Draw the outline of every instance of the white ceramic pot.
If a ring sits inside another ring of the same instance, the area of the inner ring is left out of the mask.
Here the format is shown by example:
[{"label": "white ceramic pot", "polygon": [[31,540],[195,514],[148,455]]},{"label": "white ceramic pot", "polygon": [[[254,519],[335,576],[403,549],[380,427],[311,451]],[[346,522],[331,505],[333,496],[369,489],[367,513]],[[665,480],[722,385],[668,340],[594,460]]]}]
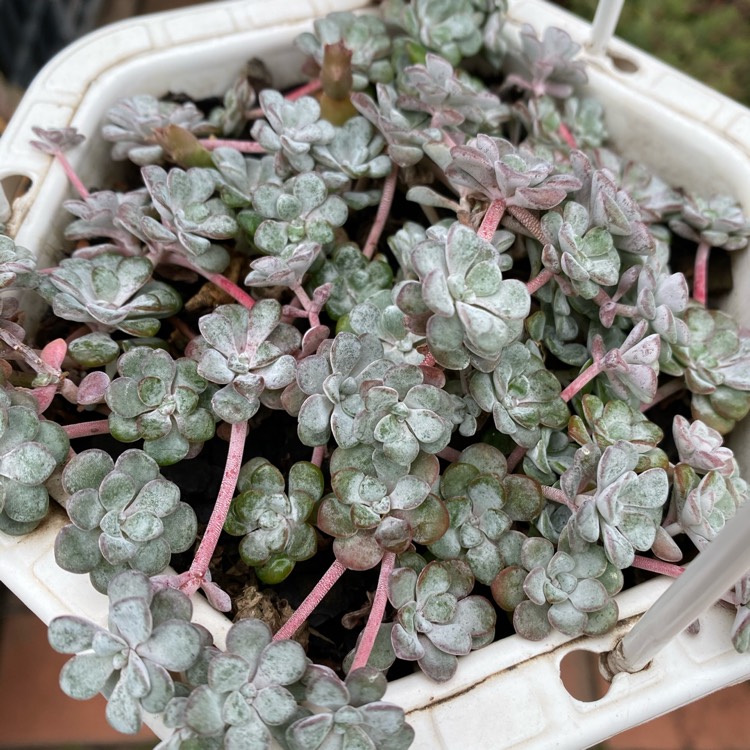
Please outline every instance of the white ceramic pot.
[{"label": "white ceramic pot", "polygon": [[[107,108],[118,98],[139,93],[185,92],[196,97],[218,94],[227,87],[247,57],[264,58],[280,88],[293,83],[302,58],[292,47],[293,37],[310,26],[310,20],[331,11],[363,8],[366,0],[233,0],[130,20],[92,34],[60,53],[36,78],[0,141],[0,181],[8,195],[27,177],[31,187],[14,202],[8,227],[20,245],[38,250],[44,265],[60,250],[62,230],[68,217],[60,206],[72,193],[58,164],[28,145],[32,126],[55,127],[76,126],[88,141],[68,155],[86,183],[93,186],[109,177],[108,146],[98,136],[98,125]],[[642,673],[617,675],[605,698],[587,703],[572,699],[560,680],[560,662],[570,651],[608,652],[670,582],[658,578],[618,595],[622,620],[606,637],[570,639],[557,633],[537,644],[514,636],[462,658],[455,678],[441,686],[418,674],[392,682],[385,698],[403,706],[416,730],[415,749],[495,748],[578,750],[749,676],[750,658],[735,654],[728,637],[733,614],[716,606],[702,618],[700,633],[679,635]],[[735,194],[750,212],[750,111],[624,43],[614,40],[606,57],[588,57],[589,90],[605,105],[608,129],[619,151],[647,164],[674,185]],[[87,577],[61,571],[54,563],[53,541],[66,516],[59,508],[33,533],[21,539],[0,534],[0,578],[45,622],[60,614],[77,614],[106,623],[107,599],[90,588]],[[588,24],[541,0],[511,0],[507,35],[512,49],[523,22],[540,30],[551,24],[563,28],[585,46],[590,32]],[[750,255],[735,254],[735,290],[725,307],[748,321],[746,300],[750,292]],[[212,629],[219,644],[231,623],[196,596],[196,619]],[[744,426],[734,438],[734,448],[746,469],[750,466]],[[168,732],[154,717],[149,722],[160,735]]]}]

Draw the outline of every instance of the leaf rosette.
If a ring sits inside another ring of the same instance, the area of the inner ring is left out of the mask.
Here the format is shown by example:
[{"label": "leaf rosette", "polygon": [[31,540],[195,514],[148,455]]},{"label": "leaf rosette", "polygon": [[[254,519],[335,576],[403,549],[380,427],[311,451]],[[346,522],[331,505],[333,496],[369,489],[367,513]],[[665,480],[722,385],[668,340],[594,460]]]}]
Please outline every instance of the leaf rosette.
[{"label": "leaf rosette", "polygon": [[88,573],[93,586],[104,594],[111,579],[123,570],[132,569],[151,576],[161,573],[169,564],[172,554],[186,551],[194,542],[197,530],[197,520],[194,510],[181,500],[178,486],[160,476],[158,464],[142,450],[128,449],[114,461],[105,451],[90,449],[77,454],[67,464],[62,474],[62,487],[69,496],[65,507],[72,523],[61,529],[55,541],[55,560],[60,567],[74,573]]}]

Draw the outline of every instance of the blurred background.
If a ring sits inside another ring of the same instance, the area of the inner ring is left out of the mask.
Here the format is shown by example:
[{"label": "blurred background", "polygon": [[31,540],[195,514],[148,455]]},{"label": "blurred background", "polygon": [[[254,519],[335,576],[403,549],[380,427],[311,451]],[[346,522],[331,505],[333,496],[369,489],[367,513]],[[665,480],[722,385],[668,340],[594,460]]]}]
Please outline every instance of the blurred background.
[{"label": "blurred background", "polygon": [[[45,626],[0,584],[0,750],[25,750],[36,747],[51,750],[130,750],[152,748],[158,740],[146,729],[135,738],[125,738],[109,728],[104,718],[104,698],[79,703],[63,695],[57,685],[57,675],[67,657],[53,652],[47,643]],[[750,0],[626,0],[617,35],[748,106],[750,101]],[[0,0],[0,136],[25,88],[38,70],[60,49],[91,30],[123,18],[196,4],[197,0]],[[599,750],[747,750],[750,746],[745,716],[750,702],[750,682],[724,690],[680,710],[619,735],[600,746]],[[602,686],[591,659],[565,660],[563,678],[573,695],[591,701],[602,694]],[[597,4],[596,0],[555,0],[563,7],[591,21]]]}]

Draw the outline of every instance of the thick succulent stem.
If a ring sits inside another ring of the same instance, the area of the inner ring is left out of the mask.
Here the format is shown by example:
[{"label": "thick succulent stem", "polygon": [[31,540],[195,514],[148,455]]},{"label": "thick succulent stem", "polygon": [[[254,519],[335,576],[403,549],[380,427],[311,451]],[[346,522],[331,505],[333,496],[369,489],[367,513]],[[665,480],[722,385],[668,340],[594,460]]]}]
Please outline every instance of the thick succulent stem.
[{"label": "thick succulent stem", "polygon": [[711,245],[703,239],[698,246],[695,259],[693,285],[693,298],[702,305],[706,305],[707,299],[708,267]]},{"label": "thick succulent stem", "polygon": [[396,554],[392,552],[386,552],[382,560],[377,586],[370,613],[354,658],[351,668],[353,670],[366,666],[375,643],[384,614],[387,601],[388,585],[389,578],[395,564]]},{"label": "thick succulent stem", "polygon": [[460,452],[455,449],[450,447],[446,447],[440,451],[436,454],[438,457],[446,460],[452,463],[458,461],[460,456]]},{"label": "thick succulent stem", "polygon": [[602,372],[602,362],[598,361],[593,363],[573,380],[560,394],[561,398],[566,402],[570,401],[581,389]]},{"label": "thick succulent stem", "polygon": [[311,299],[304,289],[300,284],[296,284],[292,289],[300,303],[307,313],[309,322],[311,327],[314,327],[320,324],[318,313]]},{"label": "thick succulent stem", "polygon": [[325,445],[320,445],[322,446],[317,446],[313,449],[313,453],[311,459],[311,463],[321,468],[325,452]]},{"label": "thick succulent stem", "polygon": [[398,165],[394,163],[390,173],[385,179],[380,204],[374,221],[362,251],[366,258],[371,259],[376,248],[390,212],[395,192],[398,173]]},{"label": "thick succulent stem", "polygon": [[679,577],[685,570],[685,568],[671,563],[638,555],[635,555],[632,565],[632,567],[668,576],[674,578]]},{"label": "thick succulent stem", "polygon": [[54,156],[58,161],[64,171],[66,176],[81,198],[85,200],[91,195],[72,166],[63,151],[58,150],[54,152]]},{"label": "thick succulent stem", "polygon": [[492,201],[486,211],[478,231],[478,235],[487,241],[491,241],[501,221],[506,209],[506,202],[502,199],[497,199]]},{"label": "thick succulent stem", "polygon": [[546,231],[537,217],[532,212],[525,208],[513,205],[507,205],[507,212],[514,218],[536,239],[543,245],[547,245],[550,241]]},{"label": "thick succulent stem", "polygon": [[533,294],[548,283],[553,277],[553,272],[549,269],[545,268],[536,276],[526,284],[529,294]]},{"label": "thick succulent stem", "polygon": [[259,143],[252,141],[246,141],[230,139],[221,139],[211,137],[207,138],[199,139],[200,145],[209,151],[222,147],[230,147],[242,153],[248,153],[263,154],[267,153],[266,149]]},{"label": "thick succulent stem", "polygon": [[523,458],[528,449],[518,444],[507,458],[507,469],[509,473],[512,473]]},{"label": "thick succulent stem", "polygon": [[277,632],[272,639],[276,641],[291,638],[304,623],[317,606],[338,580],[347,568],[336,559],[330,567],[287,622]]},{"label": "thick succulent stem", "polygon": [[251,310],[256,301],[246,292],[237,285],[222,274],[209,272],[192,263],[185,257],[175,254],[170,254],[164,258],[162,262],[180,266],[194,271],[218,287],[240,304]]},{"label": "thick succulent stem", "polygon": [[292,101],[296,100],[304,96],[314,94],[322,88],[322,84],[321,79],[317,78],[292,90],[285,95],[285,99]]},{"label": "thick succulent stem", "polygon": [[543,485],[541,489],[544,497],[555,502],[566,505],[570,509],[575,512],[577,510],[577,506],[569,499],[561,489],[556,488]]},{"label": "thick succulent stem", "polygon": [[572,133],[565,123],[561,122],[559,126],[558,131],[560,135],[567,145],[572,149],[577,149],[578,147],[576,140]]},{"label": "thick succulent stem", "polygon": [[85,422],[62,426],[69,439],[106,434],[110,433],[109,420],[107,419]]},{"label": "thick succulent stem", "polygon": [[179,587],[186,595],[192,595],[198,589],[205,579],[208,569],[225,522],[236,486],[242,462],[243,454],[248,428],[247,422],[243,421],[232,425],[227,458],[224,473],[217,498],[206,529],[185,580]]}]

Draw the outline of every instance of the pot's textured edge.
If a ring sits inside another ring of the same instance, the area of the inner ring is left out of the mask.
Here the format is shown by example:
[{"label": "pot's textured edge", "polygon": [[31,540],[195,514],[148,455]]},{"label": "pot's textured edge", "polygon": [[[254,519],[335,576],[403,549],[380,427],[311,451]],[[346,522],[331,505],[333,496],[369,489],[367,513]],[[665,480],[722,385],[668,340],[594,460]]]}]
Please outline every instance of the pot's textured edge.
[{"label": "pot's textured edge", "polygon": [[[513,636],[461,659],[455,679],[440,686],[418,674],[392,683],[386,697],[404,707],[417,732],[414,748],[494,747],[533,748],[582,748],[750,675],[750,659],[734,653],[728,636],[731,614],[716,607],[705,615],[699,635],[680,635],[641,674],[617,676],[607,696],[591,704],[572,700],[559,679],[560,661],[570,651],[581,649],[597,652],[609,650],[669,583],[656,579],[618,596],[622,619],[615,632],[596,639],[570,639],[558,634],[537,644]],[[267,47],[278,39],[287,45],[305,20],[332,11],[365,7],[363,0],[289,0],[281,4],[232,0],[124,22],[90,35],[61,53],[36,78],[0,143],[0,180],[12,181],[14,175],[25,175],[33,185],[15,204],[11,227],[18,241],[50,258],[64,221],[58,206],[70,193],[62,172],[48,157],[28,147],[32,124],[54,127],[73,125],[93,137],[101,112],[116,98],[142,89],[161,94],[179,80],[179,73],[198,60],[234,56],[238,68],[243,58],[236,52],[250,39]],[[750,111],[616,39],[610,46],[611,57],[590,59],[590,92],[605,103],[612,138],[624,149],[680,185],[702,184],[731,191],[750,208]],[[19,539],[0,534],[0,577],[46,622],[58,615],[74,612],[100,622],[106,621],[106,599],[91,588],[87,579],[56,568],[52,547],[57,530],[66,522],[63,513],[54,513],[35,533]],[[589,25],[540,0],[512,0],[508,28],[511,43],[525,21],[540,29],[553,24],[564,28],[580,43],[586,42]],[[215,631],[220,646],[230,622],[195,596],[196,619]],[[193,78],[190,85],[204,87],[228,82],[234,72],[216,63]],[[750,290],[749,260],[736,259],[737,299],[743,300]],[[85,170],[106,147],[93,143],[70,158]],[[144,80],[141,71],[157,60],[160,75]],[[684,147],[701,144],[690,160],[679,158]],[[627,74],[616,66],[626,59],[637,69]],[[157,722],[149,722],[160,735],[167,730]]]}]

